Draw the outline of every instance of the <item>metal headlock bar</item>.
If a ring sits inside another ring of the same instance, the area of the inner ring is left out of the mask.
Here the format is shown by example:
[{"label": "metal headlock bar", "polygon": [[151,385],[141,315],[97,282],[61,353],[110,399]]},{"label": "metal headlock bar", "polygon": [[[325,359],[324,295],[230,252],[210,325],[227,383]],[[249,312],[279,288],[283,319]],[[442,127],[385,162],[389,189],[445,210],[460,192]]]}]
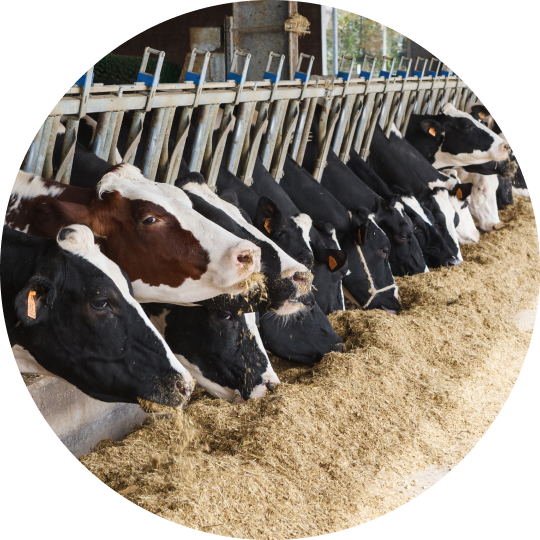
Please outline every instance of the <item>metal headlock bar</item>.
[{"label": "metal headlock bar", "polygon": [[[49,178],[53,177],[52,155],[60,121],[66,126],[59,168],[56,175],[58,181],[69,184],[80,119],[90,112],[99,115],[90,147],[93,152],[111,164],[117,164],[117,145],[125,113],[130,110],[131,121],[123,161],[133,164],[136,157],[144,175],[152,180],[175,183],[183,157],[191,171],[200,171],[206,178],[209,186],[214,192],[221,163],[250,186],[257,156],[279,183],[287,153],[299,164],[303,162],[317,103],[322,105],[319,126],[318,152],[314,170],[309,172],[320,182],[330,148],[346,163],[352,148],[367,160],[372,137],[378,123],[388,136],[393,124],[405,134],[411,113],[437,114],[446,102],[463,111],[477,98],[458,76],[436,59],[417,58],[411,74],[412,58],[401,58],[396,69],[396,59],[384,55],[378,76],[374,76],[377,57],[365,55],[356,78],[354,57],[342,55],[337,75],[323,77],[310,75],[315,57],[300,53],[293,81],[281,80],[285,56],[271,51],[262,81],[247,81],[247,75],[251,54],[235,50],[226,82],[206,82],[211,52],[193,49],[183,83],[159,83],[165,52],[146,47],[136,81],[132,84],[113,85],[93,84],[93,68],[80,78],[53,109],[34,138],[22,166],[23,170]],[[150,54],[158,56],[154,75],[146,72]],[[197,56],[204,56],[200,73],[193,72]],[[144,128],[148,130],[145,146],[137,152]],[[245,58],[242,73],[238,72],[239,57]],[[309,60],[306,72],[301,71],[302,60]],[[213,134],[220,113],[221,117],[216,139]],[[270,71],[273,60],[278,60],[276,72]],[[151,121],[144,123],[145,115],[151,112]]]}]

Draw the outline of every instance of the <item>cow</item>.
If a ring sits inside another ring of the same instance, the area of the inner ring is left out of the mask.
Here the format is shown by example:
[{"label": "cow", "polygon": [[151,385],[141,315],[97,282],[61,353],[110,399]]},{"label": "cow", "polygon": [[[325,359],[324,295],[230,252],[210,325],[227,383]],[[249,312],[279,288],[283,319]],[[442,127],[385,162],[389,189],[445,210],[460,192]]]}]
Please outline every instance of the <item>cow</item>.
[{"label": "cow", "polygon": [[458,217],[449,199],[448,190],[444,187],[437,186],[433,188],[429,186],[439,183],[444,184],[448,183],[448,177],[435,169],[401,134],[393,124],[388,138],[384,133],[378,124],[375,128],[368,158],[368,164],[374,171],[389,187],[394,192],[400,193],[405,203],[415,205],[410,199],[411,195],[434,215],[434,223],[456,260],[448,260],[449,265],[459,265],[462,258],[459,246],[459,242],[455,228]]},{"label": "cow", "polygon": [[294,313],[302,309],[302,303],[297,299],[311,289],[312,276],[305,266],[294,260],[255,227],[247,221],[237,207],[220,198],[209,189],[204,178],[200,173],[193,172],[177,177],[176,186],[182,189],[189,197],[193,204],[194,209],[210,220],[236,235],[256,243],[260,246],[263,271],[266,278],[266,287],[267,293],[266,300],[260,302],[254,311],[266,311],[271,309],[280,315],[286,315]]},{"label": "cow", "polygon": [[[412,222],[413,232],[418,242],[428,269],[443,266],[448,266],[455,263],[455,257],[435,225],[431,214],[411,193],[407,193],[400,188],[392,187],[400,192],[405,212]],[[390,188],[353,149],[350,149],[350,158],[347,164],[372,190],[385,199],[390,200],[397,196]],[[426,217],[429,213],[431,218]]]},{"label": "cow", "polygon": [[[327,153],[326,162],[320,183],[350,212],[354,212],[357,208],[364,207],[374,213],[376,222],[387,236],[391,244],[389,260],[393,275],[399,276],[423,273],[427,268],[418,243],[413,234],[412,223],[403,210],[403,203],[395,196],[388,200],[382,199],[379,195],[369,188],[355,172],[338,158],[331,148]],[[318,157],[318,146],[317,141],[319,137],[318,118],[321,113],[322,107],[318,107],[311,126],[312,140],[307,143],[302,166],[308,170],[314,170]]]},{"label": "cow", "polygon": [[183,366],[188,370],[200,386],[214,396],[232,402],[240,402],[253,398],[263,397],[268,389],[273,390],[275,385],[280,382],[270,363],[258,329],[258,313],[242,313],[237,311],[199,305],[181,306],[169,304],[147,303],[142,306],[149,317]]},{"label": "cow", "polygon": [[206,299],[221,294],[237,295],[246,292],[251,285],[250,278],[260,271],[260,248],[225,231],[193,210],[190,200],[182,191],[170,185],[153,183],[144,178],[138,169],[126,163],[112,168],[100,181],[97,190],[74,187],[19,172],[8,206],[5,223],[9,226],[35,235],[54,238],[61,227],[74,223],[83,223],[91,228],[104,254],[121,266],[131,280],[136,298],[141,302],[189,303]]},{"label": "cow", "polygon": [[39,238],[4,226],[1,254],[1,286],[3,310],[9,339],[21,372],[51,375],[62,378],[93,398],[107,402],[135,403],[145,400],[173,407],[181,406],[191,394],[194,382],[188,371],[181,365],[133,297],[129,280],[119,267],[101,253],[90,228],[76,224],[61,229],[54,240]]},{"label": "cow", "polygon": [[[287,155],[284,166],[284,175],[279,184],[290,198],[293,204],[301,211],[309,215],[314,222],[326,222],[331,224],[335,230],[340,249],[347,251],[350,274],[343,277],[343,288],[345,296],[352,302],[363,309],[382,309],[394,313],[400,310],[399,296],[388,260],[391,243],[375,221],[373,213],[366,208],[360,208],[354,213],[349,213],[341,203],[323,186],[317,182],[309,172],[295,162],[291,157]],[[254,171],[254,188],[258,182]]]},{"label": "cow", "polygon": [[284,318],[278,318],[271,313],[261,314],[260,325],[260,332],[265,347],[274,355],[291,361],[307,364],[313,364],[319,362],[325,354],[333,351],[338,352],[343,351],[345,345],[335,332],[316,301],[312,291],[301,299],[307,308],[292,317]]},{"label": "cow", "polygon": [[472,172],[467,172],[466,168],[458,168],[456,171],[461,182],[471,183],[473,187],[471,193],[469,209],[472,216],[483,231],[492,232],[500,228],[500,224],[496,194],[499,187],[499,177],[497,174],[485,175]]},{"label": "cow", "polygon": [[469,114],[456,109],[451,103],[445,103],[440,115],[411,115],[405,138],[437,169],[485,163],[489,161],[500,161],[508,158],[510,147],[507,142]]}]

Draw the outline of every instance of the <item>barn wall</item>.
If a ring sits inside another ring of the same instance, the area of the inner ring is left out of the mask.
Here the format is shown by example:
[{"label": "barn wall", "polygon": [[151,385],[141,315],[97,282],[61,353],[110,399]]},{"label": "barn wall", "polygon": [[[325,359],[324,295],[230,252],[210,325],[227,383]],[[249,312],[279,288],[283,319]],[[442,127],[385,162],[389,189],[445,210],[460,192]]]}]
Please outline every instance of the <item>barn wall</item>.
[{"label": "barn wall", "polygon": [[226,16],[232,16],[232,4],[224,4],[209,8],[198,10],[170,19],[135,36],[111,52],[116,54],[142,57],[146,46],[167,52],[165,58],[176,63],[182,68],[186,55],[190,50],[190,27],[223,27]]},{"label": "barn wall", "polygon": [[[300,37],[298,41],[298,48],[299,52],[315,56],[315,59],[312,70],[312,74],[322,75],[322,50],[321,13],[321,5],[304,2],[298,2],[298,12],[309,20],[310,24],[310,34]],[[302,70],[306,69],[303,65]]]}]

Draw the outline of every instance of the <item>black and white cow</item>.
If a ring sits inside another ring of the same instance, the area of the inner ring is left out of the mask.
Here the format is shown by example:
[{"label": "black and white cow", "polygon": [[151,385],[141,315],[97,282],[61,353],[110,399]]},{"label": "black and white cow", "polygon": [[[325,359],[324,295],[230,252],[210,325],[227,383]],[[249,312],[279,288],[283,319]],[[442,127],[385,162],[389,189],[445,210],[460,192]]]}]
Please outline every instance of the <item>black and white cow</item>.
[{"label": "black and white cow", "polygon": [[391,189],[352,148],[350,158],[347,164],[358,176],[362,176],[363,181],[374,191],[383,198],[389,200],[396,196],[393,190],[399,191],[405,212],[412,222],[413,232],[418,242],[428,268],[436,268],[442,266],[448,266],[455,263],[454,254],[448,246],[435,224],[434,218],[424,205],[419,202],[412,193],[408,193],[394,185]]},{"label": "black and white cow", "polygon": [[[299,210],[309,215],[314,222],[328,222],[334,227],[340,248],[347,251],[350,274],[346,275],[343,280],[344,293],[353,302],[364,309],[382,309],[393,312],[400,311],[398,292],[388,260],[390,242],[375,220],[372,212],[365,208],[361,208],[350,214],[340,202],[323,186],[316,181],[313,176],[295,162],[291,157],[287,156],[285,161],[284,175],[279,184]],[[254,187],[258,180],[254,173]],[[276,201],[280,206],[282,201]]]},{"label": "black and white cow", "polygon": [[247,221],[237,207],[220,198],[209,189],[202,174],[193,172],[179,177],[176,183],[191,199],[194,209],[209,220],[217,224],[240,238],[249,239],[253,242],[257,242],[261,250],[262,269],[266,278],[267,298],[257,306],[253,306],[253,311],[272,310],[281,315],[286,315],[294,313],[302,309],[302,303],[297,299],[310,290],[312,276],[305,266],[297,262],[288,255],[273,242]]},{"label": "black and white cow", "polygon": [[178,359],[200,385],[213,396],[233,402],[240,402],[253,398],[263,397],[268,389],[273,390],[275,385],[280,382],[270,363],[258,329],[258,313],[241,313],[237,311],[197,305],[181,306],[166,304],[149,303],[142,305],[145,311]]},{"label": "black and white cow", "polygon": [[469,114],[456,109],[451,103],[445,103],[440,115],[412,115],[410,119],[405,137],[436,169],[480,164],[491,160],[500,161],[508,158],[510,148],[507,142]]},{"label": "black and white cow", "polygon": [[[459,218],[450,202],[448,190],[445,186],[450,178],[435,169],[407,140],[403,138],[398,130],[393,126],[388,138],[378,124],[374,131],[368,163],[375,172],[389,187],[392,191],[404,193],[412,196],[432,213],[435,220],[433,224],[438,228],[444,240],[450,249],[457,261],[448,261],[448,264],[459,264],[462,259],[456,228]],[[402,196],[402,200],[408,205],[416,206],[409,196]]]},{"label": "black and white cow", "polygon": [[102,254],[90,229],[83,225],[72,225],[59,231],[56,241],[37,237],[4,227],[1,254],[1,286],[3,311],[10,341],[21,372],[53,375],[66,380],[93,398],[108,402],[138,403],[138,398],[170,406],[179,406],[190,396],[194,382],[188,371],[181,365],[133,297],[130,282],[118,266]]},{"label": "black and white cow", "polygon": [[301,363],[313,364],[320,361],[324,355],[332,351],[341,352],[344,348],[344,344],[329,323],[326,316],[316,302],[315,302],[313,291],[301,298],[307,309],[289,318],[279,318],[270,313],[262,314],[260,321],[260,331],[263,342],[268,351],[281,358]]}]

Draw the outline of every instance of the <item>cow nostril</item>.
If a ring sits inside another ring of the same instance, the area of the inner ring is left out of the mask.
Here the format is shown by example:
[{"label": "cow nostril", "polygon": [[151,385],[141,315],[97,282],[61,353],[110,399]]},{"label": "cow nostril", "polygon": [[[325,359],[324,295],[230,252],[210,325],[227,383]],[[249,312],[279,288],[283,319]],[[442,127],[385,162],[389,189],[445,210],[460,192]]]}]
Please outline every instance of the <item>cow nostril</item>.
[{"label": "cow nostril", "polygon": [[179,392],[179,393],[185,397],[189,397],[191,393],[191,388],[184,382],[177,381],[176,385]]},{"label": "cow nostril", "polygon": [[299,285],[304,286],[307,284],[307,281],[305,277],[301,273],[297,272],[293,275],[293,281]]},{"label": "cow nostril", "polygon": [[335,352],[342,352],[344,349],[345,348],[345,344],[343,342],[339,342],[334,345],[332,349]]},{"label": "cow nostril", "polygon": [[509,145],[508,144],[504,144],[503,147],[505,150],[510,151],[511,149]]},{"label": "cow nostril", "polygon": [[242,254],[237,256],[237,261],[242,264],[247,264],[251,263],[253,259],[252,258],[251,254],[247,253]]},{"label": "cow nostril", "polygon": [[266,381],[265,384],[268,390],[272,392],[274,391],[275,387],[274,383]]}]

